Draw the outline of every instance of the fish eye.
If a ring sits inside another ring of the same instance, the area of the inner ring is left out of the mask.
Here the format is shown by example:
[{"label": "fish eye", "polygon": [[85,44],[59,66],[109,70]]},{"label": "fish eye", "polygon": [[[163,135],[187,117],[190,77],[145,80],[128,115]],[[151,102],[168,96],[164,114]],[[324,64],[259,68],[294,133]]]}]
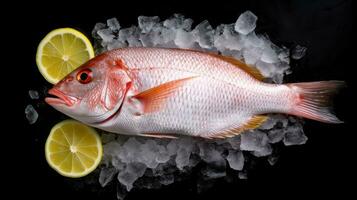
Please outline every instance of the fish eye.
[{"label": "fish eye", "polygon": [[77,74],[77,79],[80,83],[85,84],[91,82],[92,78],[92,71],[89,69],[84,69],[80,71]]}]

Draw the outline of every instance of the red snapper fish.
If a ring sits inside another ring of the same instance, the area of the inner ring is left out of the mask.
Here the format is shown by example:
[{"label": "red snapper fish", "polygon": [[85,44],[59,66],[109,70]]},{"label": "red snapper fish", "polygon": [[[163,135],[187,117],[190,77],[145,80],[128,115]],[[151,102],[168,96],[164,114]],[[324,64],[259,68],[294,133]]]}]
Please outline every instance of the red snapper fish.
[{"label": "red snapper fish", "polygon": [[69,74],[52,88],[48,93],[56,97],[47,97],[45,101],[59,111],[88,125],[110,132],[131,135],[165,138],[175,138],[180,135],[196,136],[206,138],[222,138],[235,136],[244,131],[259,127],[267,118],[266,113],[282,113],[299,116],[327,123],[341,123],[341,121],[330,112],[328,99],[345,83],[341,81],[327,81],[281,84],[273,84],[262,82],[263,77],[258,70],[242,62],[231,57],[190,50],[154,48],[123,48],[106,52],[97,56]]}]

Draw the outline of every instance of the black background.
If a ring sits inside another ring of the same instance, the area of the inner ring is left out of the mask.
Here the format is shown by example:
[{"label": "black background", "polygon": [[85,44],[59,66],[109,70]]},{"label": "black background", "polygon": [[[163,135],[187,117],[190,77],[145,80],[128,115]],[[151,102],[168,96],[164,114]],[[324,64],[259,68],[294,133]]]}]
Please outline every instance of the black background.
[{"label": "black background", "polygon": [[[196,194],[192,183],[195,177],[190,180],[158,190],[133,190],[126,199],[224,199],[237,199],[261,197],[267,198],[278,197],[290,198],[294,197],[309,198],[313,195],[318,197],[335,195],[342,199],[352,192],[356,176],[354,172],[356,156],[353,126],[355,119],[351,117],[354,110],[353,91],[355,62],[353,5],[352,1],[335,0],[307,1],[290,0],[286,1],[249,1],[222,2],[218,1],[201,3],[187,2],[146,3],[118,1],[114,3],[107,2],[87,3],[85,7],[71,2],[46,2],[46,9],[42,9],[44,4],[21,4],[21,10],[17,4],[8,17],[15,29],[17,42],[21,42],[10,52],[15,58],[9,66],[15,70],[5,77],[9,79],[5,87],[16,94],[16,106],[22,119],[9,121],[15,124],[6,132],[10,138],[4,154],[10,158],[6,164],[11,171],[4,171],[4,176],[9,176],[12,181],[7,182],[12,195],[40,199],[79,199],[115,199],[115,185],[103,189],[95,184],[83,184],[91,178],[79,179],[68,179],[56,174],[47,164],[44,157],[44,144],[51,127],[66,117],[43,103],[44,96],[41,91],[50,87],[37,70],[35,61],[36,49],[42,38],[50,31],[56,28],[71,27],[78,29],[90,37],[91,31],[96,22],[103,22],[112,17],[117,17],[123,28],[136,23],[139,15],[157,15],[163,20],[175,13],[181,13],[198,23],[206,18],[214,27],[223,23],[234,23],[239,15],[249,9],[258,16],[257,33],[267,33],[274,43],[290,47],[299,44],[308,48],[306,56],[302,59],[291,63],[293,74],[286,76],[286,82],[293,82],[327,80],[345,80],[348,86],[335,98],[335,112],[346,123],[338,125],[325,124],[307,120],[304,129],[309,139],[305,145],[280,148],[280,158],[276,166],[270,166],[264,161],[258,161],[251,171],[248,180],[236,180],[232,183],[218,182],[208,191],[200,195]],[[39,120],[33,125],[28,125],[23,113],[24,107],[30,103],[35,105],[39,113]],[[40,90],[41,101],[31,100],[28,96],[28,89]],[[18,89],[12,88],[13,77],[17,78],[15,82]],[[22,129],[18,131],[19,121],[23,124]],[[22,23],[21,27],[16,24],[20,19]],[[5,40],[15,39],[6,35]]]}]

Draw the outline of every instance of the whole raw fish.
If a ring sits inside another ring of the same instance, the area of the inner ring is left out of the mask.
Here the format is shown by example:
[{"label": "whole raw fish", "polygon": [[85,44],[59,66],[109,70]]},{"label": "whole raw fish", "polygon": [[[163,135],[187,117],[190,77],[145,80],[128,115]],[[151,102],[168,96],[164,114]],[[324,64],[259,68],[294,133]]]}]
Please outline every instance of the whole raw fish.
[{"label": "whole raw fish", "polygon": [[268,113],[285,113],[330,123],[342,123],[329,110],[329,97],[345,82],[339,81],[328,81],[282,84],[270,84],[262,82],[263,78],[257,70],[233,58],[214,54],[188,50],[152,48],[124,48],[106,52],[92,59],[68,75],[51,89],[48,93],[57,96],[45,98],[46,102],[61,112],[88,125],[111,132],[132,135],[173,138],[182,135],[196,136],[207,138],[218,138],[231,137],[247,130],[256,128],[266,120]]}]

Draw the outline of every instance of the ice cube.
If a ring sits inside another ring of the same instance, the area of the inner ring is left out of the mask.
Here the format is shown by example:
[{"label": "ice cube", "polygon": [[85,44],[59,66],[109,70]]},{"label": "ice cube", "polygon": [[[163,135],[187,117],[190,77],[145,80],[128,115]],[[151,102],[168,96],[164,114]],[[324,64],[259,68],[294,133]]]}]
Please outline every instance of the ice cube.
[{"label": "ice cube", "polygon": [[256,27],[257,16],[255,15],[250,11],[245,11],[247,12],[242,13],[237,20],[235,24],[235,31],[239,32],[241,34],[246,35],[254,30]]},{"label": "ice cube", "polygon": [[247,179],[248,178],[247,174],[248,173],[244,171],[240,171],[238,174],[239,179]]},{"label": "ice cube", "polygon": [[179,146],[178,145],[178,141],[176,140],[171,140],[169,144],[167,145],[167,149],[168,153],[170,156],[175,155],[177,151]]},{"label": "ice cube", "polygon": [[271,166],[275,165],[279,158],[279,156],[275,155],[270,155],[268,158],[268,162]]},{"label": "ice cube", "polygon": [[297,124],[294,126],[288,126],[286,129],[286,133],[284,137],[283,142],[286,146],[294,145],[298,145],[305,144],[308,138],[305,135],[301,124]]},{"label": "ice cube", "polygon": [[241,150],[251,151],[255,151],[252,153],[258,157],[263,156],[270,154],[272,149],[268,143],[268,139],[269,140],[266,134],[265,133],[258,130],[256,130],[252,132],[248,132],[241,134],[241,144],[240,146]]},{"label": "ice cube", "polygon": [[214,167],[210,165],[207,166],[201,170],[202,175],[203,175],[206,180],[212,179],[216,179],[219,178],[224,177],[226,176],[226,172],[224,168],[220,168]]},{"label": "ice cube", "polygon": [[290,54],[290,50],[288,48],[284,47],[280,48],[278,53],[278,57],[281,62],[284,62],[288,64],[290,63],[290,57],[289,59]]},{"label": "ice cube", "polygon": [[140,149],[141,154],[140,161],[150,168],[155,168],[157,167],[159,163],[157,160],[157,156],[159,152],[159,150],[155,141],[156,140],[151,139],[147,139],[149,140],[146,140],[145,144],[144,144],[139,147]]},{"label": "ice cube", "polygon": [[274,63],[278,62],[278,56],[276,52],[270,47],[270,44],[268,47],[268,45],[263,49],[262,53],[263,51],[261,58],[262,61],[268,63]]},{"label": "ice cube", "polygon": [[119,182],[126,186],[127,191],[129,191],[132,189],[133,185],[133,184],[136,180],[144,175],[146,168],[146,167],[144,164],[140,163],[130,163],[126,166],[125,170],[119,171],[118,178]]},{"label": "ice cube", "polygon": [[234,136],[236,137],[228,138],[227,140],[233,149],[236,150],[240,149],[240,147],[241,137],[239,136]]},{"label": "ice cube", "polygon": [[296,46],[296,47],[292,49],[291,56],[292,58],[296,60],[300,59],[305,55],[307,48],[299,45]]},{"label": "ice cube", "polygon": [[181,29],[178,29],[176,33],[176,36],[174,40],[175,44],[180,48],[192,48],[195,41],[192,33],[191,32],[187,32]]},{"label": "ice cube", "polygon": [[38,113],[37,112],[32,105],[30,105],[30,104],[26,106],[25,111],[25,115],[29,123],[29,124],[33,124],[37,121],[38,117]]},{"label": "ice cube", "polygon": [[108,28],[106,29],[101,29],[97,31],[97,33],[101,38],[103,41],[104,42],[110,43],[114,38],[116,36],[114,36],[112,31],[110,31],[112,30]]},{"label": "ice cube", "polygon": [[254,32],[252,32],[247,35],[240,35],[240,36],[242,40],[243,48],[248,49],[252,47],[255,47],[261,49],[261,52],[266,46],[266,41],[265,37],[259,36]]},{"label": "ice cube", "polygon": [[158,16],[148,17],[150,16],[140,16],[138,18],[138,22],[139,28],[140,28],[142,33],[146,33],[150,32],[152,28],[153,28],[155,24],[159,22],[160,20]]},{"label": "ice cube", "polygon": [[243,42],[239,36],[239,35],[235,33],[233,29],[234,29],[233,24],[228,24],[226,25],[220,25],[216,28],[214,38],[214,47],[215,47],[220,51],[222,52],[226,50],[238,50],[240,51],[243,47],[244,44],[241,42]]},{"label": "ice cube", "polygon": [[218,152],[213,143],[199,143],[198,145],[200,150],[199,153],[199,154],[203,160],[211,165],[213,165],[217,167],[221,167],[223,166],[225,167],[226,162],[219,151]]},{"label": "ice cube", "polygon": [[168,174],[170,175],[160,176],[160,183],[164,185],[169,185],[173,183],[174,183],[174,176],[172,174]]},{"label": "ice cube", "polygon": [[283,129],[276,129],[278,128],[270,130],[269,131],[267,134],[267,135],[269,139],[269,143],[276,143],[280,141],[284,138],[285,132],[285,130]]},{"label": "ice cube", "polygon": [[175,160],[176,164],[178,169],[182,170],[183,168],[189,164],[190,153],[184,148],[179,148],[177,152],[177,154]]},{"label": "ice cube", "polygon": [[116,168],[112,167],[102,167],[100,173],[99,178],[99,182],[102,187],[104,187],[110,182],[111,182],[114,177],[118,172],[118,170]]},{"label": "ice cube", "polygon": [[35,90],[29,90],[29,95],[31,99],[39,99],[39,93]]},{"label": "ice cube", "polygon": [[110,29],[114,32],[118,32],[120,28],[120,25],[117,19],[116,18],[112,18],[107,20],[107,24],[109,28]]},{"label": "ice cube", "polygon": [[169,161],[170,157],[169,153],[166,148],[167,147],[163,146],[160,145],[157,147],[158,149],[156,160],[159,163],[165,163]]},{"label": "ice cube", "polygon": [[137,148],[143,145],[139,142],[133,137],[131,137],[123,144],[121,149],[120,150],[117,154],[117,155],[121,160],[122,162],[126,163],[130,163],[136,161],[142,157],[142,153],[140,148]]},{"label": "ice cube", "polygon": [[122,48],[127,46],[126,43],[122,42],[118,40],[112,40],[111,43],[108,44],[107,47],[108,50],[114,50],[112,49]]},{"label": "ice cube", "polygon": [[242,152],[240,151],[234,151],[230,150],[227,157],[227,160],[231,168],[237,170],[242,170],[244,165],[244,157]]},{"label": "ice cube", "polygon": [[192,33],[195,38],[195,39],[202,48],[211,48],[213,44],[213,41],[214,31],[212,27],[207,20],[204,20],[204,21],[197,25],[193,31],[192,32]]},{"label": "ice cube", "polygon": [[243,53],[243,57],[246,64],[253,65],[255,65],[258,60],[260,60],[262,54],[262,50],[260,48],[254,47],[250,47],[252,48],[244,49]]},{"label": "ice cube", "polygon": [[96,23],[92,31],[92,36],[97,39],[102,39],[98,36],[97,32],[102,29],[105,29],[106,25],[103,23]]},{"label": "ice cube", "polygon": [[193,21],[193,20],[189,18],[185,19],[183,15],[178,14],[174,14],[174,16],[170,18],[165,20],[163,23],[164,26],[170,29],[182,29],[190,32]]},{"label": "ice cube", "polygon": [[134,26],[131,27],[122,29],[119,31],[118,40],[122,42],[127,42],[129,47],[139,47],[143,46],[139,38],[140,36],[140,30],[138,27]]}]

